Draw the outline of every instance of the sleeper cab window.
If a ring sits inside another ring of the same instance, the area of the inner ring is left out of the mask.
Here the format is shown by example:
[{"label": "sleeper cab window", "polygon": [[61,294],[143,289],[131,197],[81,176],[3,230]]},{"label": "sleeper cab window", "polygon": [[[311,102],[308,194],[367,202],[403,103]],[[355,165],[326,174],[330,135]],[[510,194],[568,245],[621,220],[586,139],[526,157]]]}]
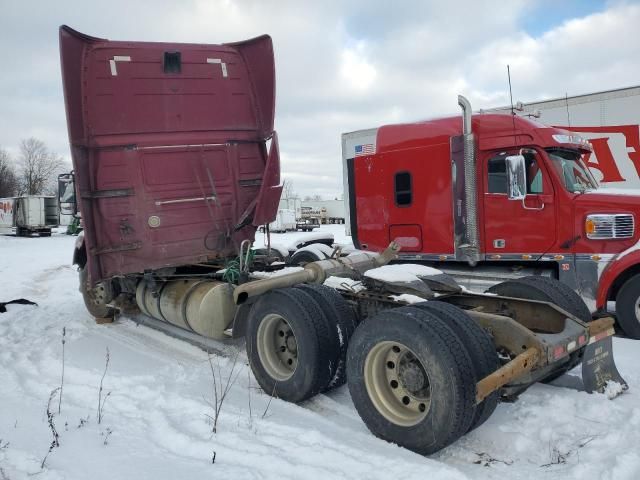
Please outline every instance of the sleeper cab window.
[{"label": "sleeper cab window", "polygon": [[411,173],[407,172],[399,172],[395,174],[394,184],[395,198],[395,202],[398,207],[406,207],[411,205],[412,201],[412,182]]}]

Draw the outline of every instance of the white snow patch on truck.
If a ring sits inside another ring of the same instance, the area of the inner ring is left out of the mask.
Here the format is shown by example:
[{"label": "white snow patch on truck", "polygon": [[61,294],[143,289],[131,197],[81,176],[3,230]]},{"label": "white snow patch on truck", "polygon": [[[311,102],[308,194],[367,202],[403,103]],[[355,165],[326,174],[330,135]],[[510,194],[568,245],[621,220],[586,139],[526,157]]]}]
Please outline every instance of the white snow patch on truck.
[{"label": "white snow patch on truck", "polygon": [[437,269],[423,265],[411,264],[395,264],[393,265],[387,265],[366,271],[364,275],[370,278],[382,281],[389,282],[412,283],[410,282],[419,281],[419,277],[424,277],[442,274],[443,272]]}]

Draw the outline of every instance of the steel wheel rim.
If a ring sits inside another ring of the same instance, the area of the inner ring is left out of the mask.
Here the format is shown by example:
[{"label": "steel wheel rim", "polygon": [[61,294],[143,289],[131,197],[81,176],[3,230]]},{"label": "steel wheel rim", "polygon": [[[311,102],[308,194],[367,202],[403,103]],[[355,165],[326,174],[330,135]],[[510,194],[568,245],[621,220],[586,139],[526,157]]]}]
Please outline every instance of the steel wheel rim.
[{"label": "steel wheel rim", "polygon": [[364,365],[364,375],[365,385],[370,399],[377,410],[388,420],[396,425],[408,427],[418,424],[427,416],[431,402],[431,385],[428,373],[413,351],[399,342],[385,341],[374,346],[367,355]]},{"label": "steel wheel rim", "polygon": [[634,311],[635,317],[638,322],[640,322],[640,297],[639,297],[635,300],[634,307]]},{"label": "steel wheel rim", "polygon": [[297,343],[293,330],[287,321],[281,316],[277,314],[267,314],[260,323],[257,334],[257,348],[259,357],[262,365],[268,374],[277,381],[284,381],[289,379],[294,373],[296,369],[298,356]]}]

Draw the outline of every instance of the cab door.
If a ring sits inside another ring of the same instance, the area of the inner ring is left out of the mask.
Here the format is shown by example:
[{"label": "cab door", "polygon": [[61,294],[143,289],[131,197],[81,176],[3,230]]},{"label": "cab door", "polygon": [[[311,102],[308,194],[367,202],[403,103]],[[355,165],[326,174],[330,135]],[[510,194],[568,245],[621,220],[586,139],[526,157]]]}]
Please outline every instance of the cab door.
[{"label": "cab door", "polygon": [[484,229],[486,253],[490,255],[513,254],[530,255],[534,258],[548,252],[556,240],[556,214],[553,185],[540,155],[534,149],[521,152],[525,158],[527,191],[525,198],[520,200],[509,200],[507,193],[507,175],[505,158],[510,154],[514,155],[518,152],[497,152],[487,155],[484,159]]}]

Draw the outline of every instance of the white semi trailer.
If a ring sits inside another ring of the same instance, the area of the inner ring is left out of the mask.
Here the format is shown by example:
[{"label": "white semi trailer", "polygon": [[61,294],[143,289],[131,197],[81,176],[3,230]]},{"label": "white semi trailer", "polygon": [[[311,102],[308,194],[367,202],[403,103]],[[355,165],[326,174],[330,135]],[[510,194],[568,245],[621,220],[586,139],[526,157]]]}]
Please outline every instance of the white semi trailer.
[{"label": "white semi trailer", "polygon": [[0,216],[0,232],[5,233],[10,233],[15,230],[16,236],[29,236],[36,233],[42,236],[50,236],[52,227],[58,226],[58,206],[56,197],[44,196],[24,196],[18,197],[4,198],[0,199],[0,208],[2,212]]},{"label": "white semi trailer", "polygon": [[302,208],[307,208],[318,212],[318,218],[321,224],[341,224],[345,223],[345,208],[343,200],[310,200],[302,202]]},{"label": "white semi trailer", "polygon": [[[515,112],[519,115],[532,117],[547,125],[551,125],[576,132],[590,141],[594,152],[585,159],[587,164],[603,187],[612,188],[640,188],[640,86],[631,87],[528,103],[518,102],[515,106]],[[483,111],[487,112],[509,112],[512,107],[508,106]]]}]

